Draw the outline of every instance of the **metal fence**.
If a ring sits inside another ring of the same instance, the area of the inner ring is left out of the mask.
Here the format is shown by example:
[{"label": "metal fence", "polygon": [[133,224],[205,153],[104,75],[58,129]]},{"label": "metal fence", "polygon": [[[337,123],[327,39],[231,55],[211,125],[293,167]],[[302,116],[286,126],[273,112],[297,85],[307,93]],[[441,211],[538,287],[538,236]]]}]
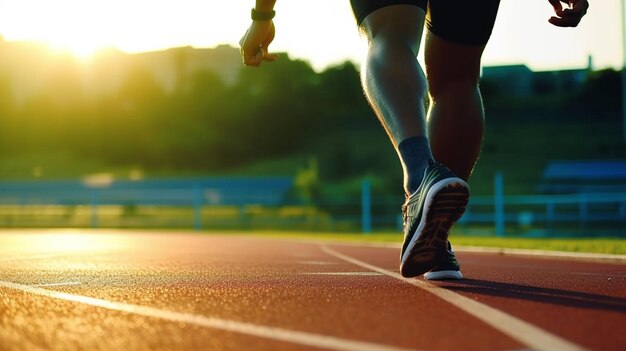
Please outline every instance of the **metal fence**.
[{"label": "metal fence", "polygon": [[463,225],[489,225],[495,234],[501,236],[508,234],[520,234],[537,236],[560,235],[595,235],[626,236],[626,194],[573,194],[569,195],[535,195],[492,197],[475,197],[471,199],[469,209],[459,222]]},{"label": "metal fence", "polygon": [[54,181],[28,182],[0,182],[0,226],[11,227],[191,227],[198,229],[203,228],[203,221],[211,217],[215,223],[240,222],[245,221],[245,210],[263,208],[277,208],[289,201],[289,193],[294,181],[287,177],[269,177],[265,178],[238,178],[174,179],[142,181]]},{"label": "metal fence", "polygon": [[[177,228],[290,229],[346,231],[401,230],[402,222],[399,209],[404,199],[400,197],[374,194],[368,181],[363,182],[360,196],[334,197],[304,203],[293,194],[293,180],[289,178],[212,178],[207,179],[169,180],[92,184],[81,182],[0,182],[0,227],[68,227]],[[473,234],[544,236],[565,235],[626,236],[626,193],[594,194],[505,196],[502,177],[495,177],[495,196],[473,196],[466,212],[454,229],[460,233]]]}]

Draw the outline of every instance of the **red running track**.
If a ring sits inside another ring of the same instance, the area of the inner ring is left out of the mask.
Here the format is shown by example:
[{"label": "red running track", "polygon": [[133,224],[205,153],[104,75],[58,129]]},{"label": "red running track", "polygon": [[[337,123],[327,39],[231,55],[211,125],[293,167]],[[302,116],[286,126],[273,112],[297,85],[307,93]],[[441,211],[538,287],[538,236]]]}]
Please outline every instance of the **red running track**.
[{"label": "red running track", "polygon": [[282,240],[236,235],[197,235],[189,233],[49,231],[0,231],[0,350],[56,349],[125,350],[163,349],[248,350],[460,350],[509,350],[532,349],[559,350],[624,350],[626,345],[626,264],[463,252],[457,252],[466,279],[458,282],[427,282],[422,279],[403,279],[397,274],[399,249],[393,248]]}]

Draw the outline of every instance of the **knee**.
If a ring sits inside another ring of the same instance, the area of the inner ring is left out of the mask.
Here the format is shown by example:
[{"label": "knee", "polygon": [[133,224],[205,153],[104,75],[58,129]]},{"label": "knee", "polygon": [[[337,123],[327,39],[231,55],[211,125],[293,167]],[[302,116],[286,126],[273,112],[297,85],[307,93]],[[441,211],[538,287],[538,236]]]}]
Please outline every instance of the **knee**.
[{"label": "knee", "polygon": [[478,77],[469,76],[465,77],[433,77],[429,76],[428,79],[429,95],[435,100],[440,97],[448,96],[473,95],[479,92],[479,81]]},{"label": "knee", "polygon": [[398,33],[382,31],[368,36],[368,50],[370,54],[387,55],[409,54],[414,58],[416,58],[419,50],[417,41],[406,36],[400,35]]},{"label": "knee", "polygon": [[480,61],[476,64],[470,64],[468,63],[455,65],[453,64],[443,64],[431,61],[429,65],[427,61],[427,76],[430,96],[435,97],[452,94],[462,94],[471,93],[478,91],[478,87],[480,75]]}]

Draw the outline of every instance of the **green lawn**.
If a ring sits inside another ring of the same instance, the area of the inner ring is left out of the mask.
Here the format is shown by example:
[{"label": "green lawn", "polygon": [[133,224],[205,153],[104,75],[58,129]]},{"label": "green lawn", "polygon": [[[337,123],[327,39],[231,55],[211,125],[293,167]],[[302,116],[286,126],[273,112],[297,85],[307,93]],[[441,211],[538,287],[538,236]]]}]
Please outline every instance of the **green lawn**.
[{"label": "green lawn", "polygon": [[[511,238],[463,236],[451,236],[451,241],[454,245],[488,247],[522,249],[576,252],[626,255],[626,239],[614,238]],[[322,233],[277,231],[260,231],[253,234],[257,235],[282,238],[291,238],[354,242],[365,242],[370,243],[381,242],[386,243],[395,242],[401,244],[402,236],[397,233],[349,234],[326,232]]]}]

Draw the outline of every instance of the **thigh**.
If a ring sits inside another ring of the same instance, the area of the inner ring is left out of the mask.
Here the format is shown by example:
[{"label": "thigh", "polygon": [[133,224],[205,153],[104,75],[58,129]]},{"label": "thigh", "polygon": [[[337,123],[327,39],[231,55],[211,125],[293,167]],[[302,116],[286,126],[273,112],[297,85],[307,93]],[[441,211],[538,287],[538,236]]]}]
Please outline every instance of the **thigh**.
[{"label": "thigh", "polygon": [[500,0],[430,0],[428,6],[427,27],[430,32],[453,43],[478,46],[486,44],[492,32],[499,6]]},{"label": "thigh", "polygon": [[455,0],[430,0],[427,19],[428,33],[426,39],[425,57],[427,72],[431,93],[436,93],[438,89],[451,82],[477,83],[480,75],[480,63],[482,54],[491,34],[499,5],[499,0],[483,0],[477,1]]},{"label": "thigh", "polygon": [[[386,49],[403,47],[412,50],[414,55],[417,56],[424,28],[425,16],[426,12],[420,7],[412,5],[401,4],[399,5],[386,6],[378,9],[366,16],[360,26],[361,33],[364,33],[370,43],[382,44]],[[378,44],[376,47],[381,48]]]},{"label": "thigh", "polygon": [[360,26],[363,21],[368,15],[381,8],[393,5],[412,5],[417,6],[421,8],[426,12],[427,4],[428,0],[351,0],[351,6],[358,25]]},{"label": "thigh", "polygon": [[444,88],[448,84],[469,83],[473,84],[478,82],[480,74],[481,62],[481,58],[485,45],[468,45],[453,43],[430,32],[426,36],[425,51],[425,64],[430,93],[436,96],[440,88]]}]

